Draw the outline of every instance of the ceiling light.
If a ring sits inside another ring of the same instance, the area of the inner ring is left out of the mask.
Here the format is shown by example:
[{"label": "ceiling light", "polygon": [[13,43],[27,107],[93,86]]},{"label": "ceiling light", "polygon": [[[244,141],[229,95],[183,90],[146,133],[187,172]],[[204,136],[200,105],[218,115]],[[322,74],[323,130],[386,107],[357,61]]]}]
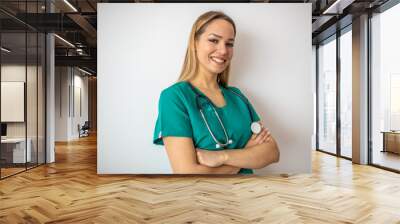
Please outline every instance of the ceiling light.
[{"label": "ceiling light", "polygon": [[69,0],[64,0],[64,1],[73,11],[78,12],[78,10],[69,2],[67,1]]},{"label": "ceiling light", "polygon": [[74,48],[75,48],[75,45],[74,45],[65,39],[60,36],[56,34],[54,34],[56,37],[68,45]]},{"label": "ceiling light", "polygon": [[79,70],[84,73],[89,75],[92,76],[92,74],[87,71],[82,69],[78,67],[78,71]]},{"label": "ceiling light", "polygon": [[343,13],[343,9],[344,9],[352,3],[355,1],[353,0],[337,0],[325,10],[324,11],[322,14],[339,14]]},{"label": "ceiling light", "polygon": [[4,47],[1,47],[1,51],[3,51],[7,53],[10,53],[12,51]]}]

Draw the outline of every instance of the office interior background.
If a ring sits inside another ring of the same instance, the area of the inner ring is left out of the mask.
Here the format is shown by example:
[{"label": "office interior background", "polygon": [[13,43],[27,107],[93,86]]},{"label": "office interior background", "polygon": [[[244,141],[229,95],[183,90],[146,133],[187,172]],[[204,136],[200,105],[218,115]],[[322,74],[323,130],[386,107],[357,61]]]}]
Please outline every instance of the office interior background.
[{"label": "office interior background", "polygon": [[[0,46],[1,116],[0,173],[0,220],[12,211],[7,198],[17,194],[19,189],[10,189],[11,185],[18,183],[21,188],[29,188],[29,181],[50,181],[53,175],[66,175],[58,178],[68,178],[70,174],[85,169],[92,173],[74,176],[81,179],[82,185],[87,183],[85,177],[99,178],[89,184],[93,187],[104,182],[127,181],[136,177],[96,177],[96,102],[97,98],[96,71],[96,17],[97,3],[113,3],[128,2],[132,3],[179,2],[171,1],[30,0],[1,0],[0,5]],[[400,0],[272,0],[260,1],[238,1],[256,4],[271,3],[312,3],[312,25],[314,82],[314,116],[313,159],[313,174],[318,173],[317,181],[322,189],[349,189],[349,185],[356,186],[370,185],[364,193],[344,196],[362,197],[368,195],[377,198],[364,200],[384,200],[381,204],[375,204],[365,213],[339,214],[339,209],[333,209],[333,216],[326,215],[323,221],[344,222],[360,222],[373,220],[381,215],[381,223],[397,223],[400,219],[398,211],[400,206],[394,197],[390,200],[380,194],[399,195],[400,184],[398,180],[400,171],[400,66],[398,62],[400,47],[400,30]],[[40,215],[24,211],[16,215],[35,217],[37,222],[56,220],[57,218],[41,219]],[[300,212],[303,221],[313,217]],[[275,178],[290,179],[290,173]],[[345,178],[347,182],[341,185],[340,178]],[[53,196],[62,201],[62,196]],[[294,175],[299,181],[303,177]],[[76,178],[70,182],[79,182]],[[180,183],[185,180],[173,180]],[[242,179],[254,183],[251,179]],[[374,212],[371,208],[380,208]],[[338,196],[340,191],[334,191]],[[138,217],[131,218],[137,221]]]}]

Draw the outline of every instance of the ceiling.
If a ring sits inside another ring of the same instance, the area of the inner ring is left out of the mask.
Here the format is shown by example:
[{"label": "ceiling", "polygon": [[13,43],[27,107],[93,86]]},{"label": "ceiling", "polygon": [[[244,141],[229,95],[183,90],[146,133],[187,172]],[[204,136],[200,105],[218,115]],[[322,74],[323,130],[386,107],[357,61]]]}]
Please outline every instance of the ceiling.
[{"label": "ceiling", "polygon": [[[71,66],[79,66],[96,73],[97,41],[97,3],[126,3],[151,2],[164,3],[187,2],[227,2],[236,3],[243,2],[262,3],[266,2],[271,3],[312,3],[312,21],[313,29],[312,33],[313,37],[313,43],[318,42],[335,31],[335,25],[338,20],[346,21],[346,17],[351,24],[351,17],[376,8],[389,0],[340,0],[339,4],[334,3],[337,0],[262,0],[240,1],[223,1],[207,0],[183,1],[175,0],[165,1],[161,0],[157,1],[145,0],[47,0],[47,9],[46,6],[46,0],[1,0],[0,5],[0,19],[1,31],[4,33],[2,39],[7,37],[7,44],[17,50],[23,51],[25,49],[17,46],[24,46],[25,40],[23,36],[27,28],[29,31],[50,32],[55,32],[60,38],[55,38],[56,50],[56,65],[62,66],[66,65]],[[35,43],[30,43],[26,52],[30,52],[36,47]],[[342,26],[347,24],[343,21]],[[69,44],[61,39],[67,40]]]}]

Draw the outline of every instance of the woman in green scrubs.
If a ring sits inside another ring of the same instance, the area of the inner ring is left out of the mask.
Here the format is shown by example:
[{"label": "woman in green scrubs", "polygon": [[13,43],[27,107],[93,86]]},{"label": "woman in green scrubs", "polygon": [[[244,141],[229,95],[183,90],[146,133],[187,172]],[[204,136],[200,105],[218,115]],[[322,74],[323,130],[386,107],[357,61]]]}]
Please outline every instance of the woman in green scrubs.
[{"label": "woman in green scrubs", "polygon": [[[154,133],[153,142],[159,145],[165,145],[172,169],[176,173],[188,174],[192,173],[205,174],[253,174],[252,169],[264,167],[279,160],[279,151],[275,141],[266,128],[262,128],[261,132],[253,135],[250,127],[251,123],[260,119],[253,107],[247,99],[238,88],[228,86],[230,61],[233,55],[233,49],[236,32],[235,25],[231,18],[221,12],[210,11],[200,16],[193,25],[182,71],[178,82],[162,91],[159,101],[159,112]],[[217,143],[227,144],[222,147]],[[203,114],[198,110],[202,109]]]}]

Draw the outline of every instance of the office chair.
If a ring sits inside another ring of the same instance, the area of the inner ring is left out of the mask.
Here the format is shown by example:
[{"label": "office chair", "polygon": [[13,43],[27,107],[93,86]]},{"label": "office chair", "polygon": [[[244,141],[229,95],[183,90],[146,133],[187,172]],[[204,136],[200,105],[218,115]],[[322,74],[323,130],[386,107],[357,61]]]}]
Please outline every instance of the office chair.
[{"label": "office chair", "polygon": [[79,138],[82,137],[86,137],[90,134],[88,133],[90,128],[89,121],[85,121],[84,125],[80,127],[79,123],[78,126],[79,134]]}]

